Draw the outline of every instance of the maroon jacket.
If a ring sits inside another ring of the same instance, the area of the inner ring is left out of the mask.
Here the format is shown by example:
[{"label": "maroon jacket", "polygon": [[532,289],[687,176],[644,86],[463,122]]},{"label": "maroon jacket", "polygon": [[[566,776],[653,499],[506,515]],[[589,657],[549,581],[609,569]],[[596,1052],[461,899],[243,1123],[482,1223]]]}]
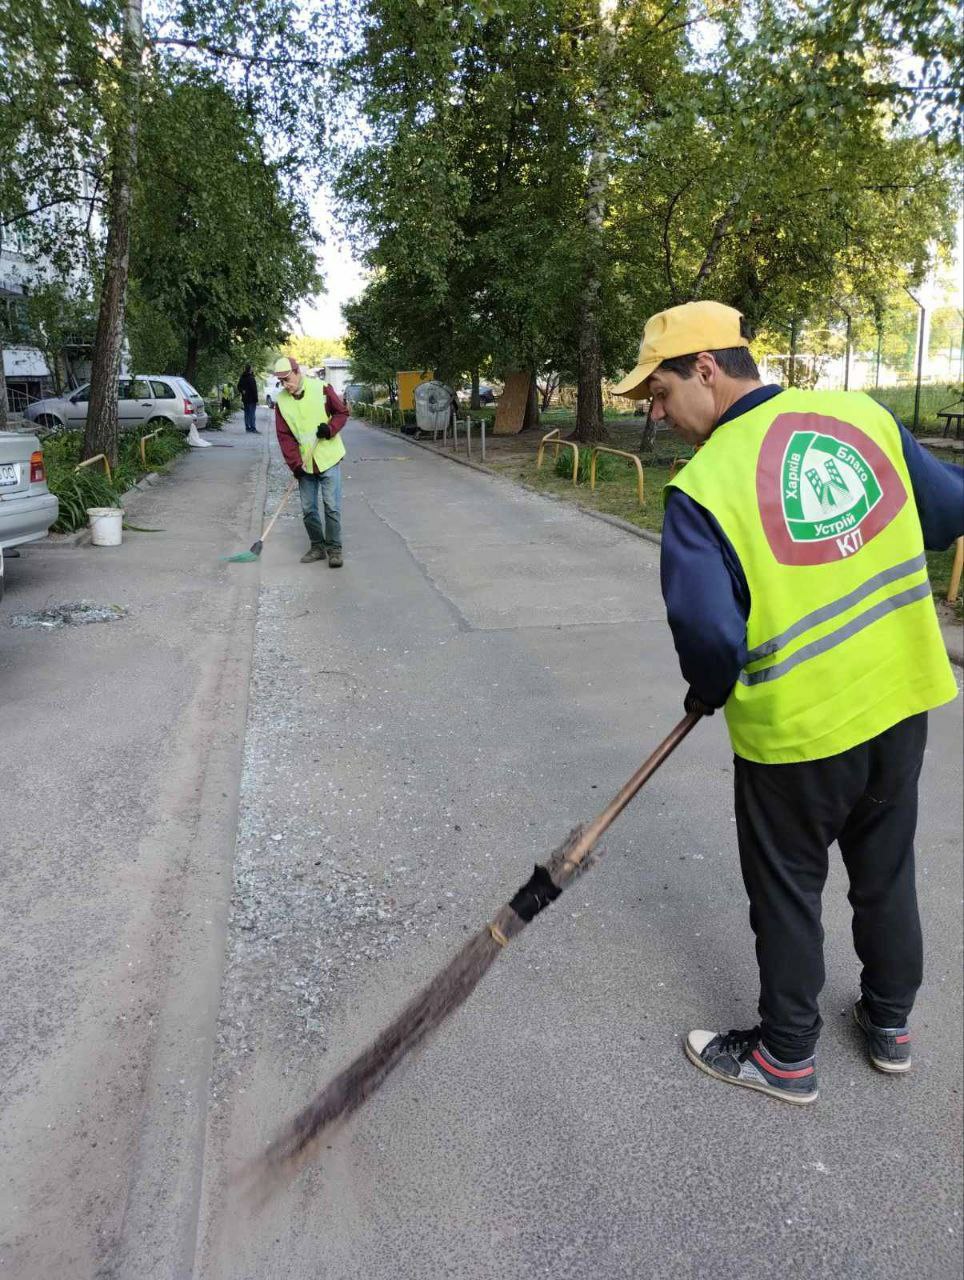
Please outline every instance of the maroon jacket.
[{"label": "maroon jacket", "polygon": [[[276,403],[275,408],[275,422],[277,437],[285,461],[293,473],[303,468],[301,453],[297,440],[289,428]],[[326,407],[329,418],[328,425],[333,439],[341,430],[348,418],[348,406],[329,384],[324,386]]]}]

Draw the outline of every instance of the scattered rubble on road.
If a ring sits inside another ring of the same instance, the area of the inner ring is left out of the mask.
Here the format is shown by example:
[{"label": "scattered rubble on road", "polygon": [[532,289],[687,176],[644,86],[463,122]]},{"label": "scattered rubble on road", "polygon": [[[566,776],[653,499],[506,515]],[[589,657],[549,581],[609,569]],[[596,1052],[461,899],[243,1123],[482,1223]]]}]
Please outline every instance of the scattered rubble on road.
[{"label": "scattered rubble on road", "polygon": [[[306,750],[302,704],[305,683],[327,680],[326,700],[331,722],[337,722],[336,707],[353,706],[356,716],[369,697],[363,680],[347,671],[303,668],[284,648],[292,604],[299,598],[288,588],[261,588],[235,861],[235,877],[212,1089],[212,1104],[219,1106],[251,1054],[277,1042],[289,1070],[316,1063],[329,1046],[330,1021],[355,973],[391,954],[439,908],[419,902],[403,867],[396,867],[391,856],[373,867],[352,833],[351,805],[329,775],[317,769],[319,746]],[[327,797],[310,819],[311,804],[294,797],[306,785]],[[304,776],[306,763],[310,768],[310,785]]]},{"label": "scattered rubble on road", "polygon": [[99,605],[87,600],[82,600],[58,605],[32,613],[13,615],[10,619],[10,625],[23,628],[57,629],[69,625],[81,625],[114,621],[127,615],[127,609],[119,605]]}]

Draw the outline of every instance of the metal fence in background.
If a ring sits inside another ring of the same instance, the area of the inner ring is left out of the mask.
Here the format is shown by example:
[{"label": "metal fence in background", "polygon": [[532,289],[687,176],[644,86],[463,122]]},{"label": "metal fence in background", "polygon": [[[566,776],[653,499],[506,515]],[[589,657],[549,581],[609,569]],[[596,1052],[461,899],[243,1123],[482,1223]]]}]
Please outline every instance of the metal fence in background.
[{"label": "metal fence in background", "polygon": [[944,409],[958,405],[964,393],[964,311],[955,306],[924,307],[910,294],[907,305],[886,310],[879,326],[867,317],[848,317],[832,328],[803,327],[788,335],[795,349],[795,357],[785,352],[766,354],[760,365],[765,380],[804,387],[867,391],[888,405],[908,426],[921,433],[942,432],[947,423],[937,415]]}]

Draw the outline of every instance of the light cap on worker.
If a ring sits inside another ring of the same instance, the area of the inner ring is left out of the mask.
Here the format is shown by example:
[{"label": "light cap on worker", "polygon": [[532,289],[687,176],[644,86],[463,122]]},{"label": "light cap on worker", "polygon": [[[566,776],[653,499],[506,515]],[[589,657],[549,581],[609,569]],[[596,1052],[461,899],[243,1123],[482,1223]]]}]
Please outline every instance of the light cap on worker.
[{"label": "light cap on worker", "polygon": [[644,398],[644,384],[662,361],[673,357],[738,347],[749,347],[749,341],[741,333],[741,313],[735,309],[714,301],[700,301],[683,304],[660,312],[650,318],[645,327],[636,366],[618,383],[612,387],[612,393],[632,398]]},{"label": "light cap on worker", "polygon": [[287,356],[280,356],[274,363],[272,367],[272,372],[277,378],[282,378],[292,373],[296,373],[300,371],[298,363],[294,358]]}]

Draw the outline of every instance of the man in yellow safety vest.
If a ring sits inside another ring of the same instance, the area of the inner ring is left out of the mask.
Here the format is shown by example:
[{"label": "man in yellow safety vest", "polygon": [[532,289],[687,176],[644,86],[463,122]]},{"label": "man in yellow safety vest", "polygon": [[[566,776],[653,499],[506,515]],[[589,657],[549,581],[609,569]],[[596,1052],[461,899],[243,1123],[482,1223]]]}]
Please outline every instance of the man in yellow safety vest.
[{"label": "man in yellow safety vest", "polygon": [[703,446],[667,486],[661,557],[662,592],[688,692],[685,707],[708,714],[723,706],[735,755],[735,809],[740,857],[760,973],[759,1026],[743,1031],[690,1031],[683,1044],[690,1061],[716,1078],[801,1105],[817,1100],[815,1049],[821,1023],[817,1002],[824,980],[821,903],[831,843],[838,841],[850,882],[854,944],[863,969],[854,1015],[874,1067],[892,1074],[911,1069],[909,1015],[923,974],[914,867],[917,791],[930,710],[956,697],[956,686],[941,637],[926,568],[925,549],[944,548],[964,532],[964,471],[938,462],[879,404],[862,393],[796,390],[762,385],[740,312],[715,302],[694,302],[654,315],[646,325],[637,365],[614,391],[650,401],[654,420],[667,420],[688,443]]},{"label": "man in yellow safety vest", "polygon": [[340,463],[346,452],[340,432],[348,416],[347,407],[332,387],[305,375],[294,357],[281,356],[271,369],[280,384],[275,410],[276,433],[285,461],[298,480],[304,521],[310,547],[301,558],[302,564],[326,560],[330,568],[343,566],[342,526],[341,519],[342,488]]}]

